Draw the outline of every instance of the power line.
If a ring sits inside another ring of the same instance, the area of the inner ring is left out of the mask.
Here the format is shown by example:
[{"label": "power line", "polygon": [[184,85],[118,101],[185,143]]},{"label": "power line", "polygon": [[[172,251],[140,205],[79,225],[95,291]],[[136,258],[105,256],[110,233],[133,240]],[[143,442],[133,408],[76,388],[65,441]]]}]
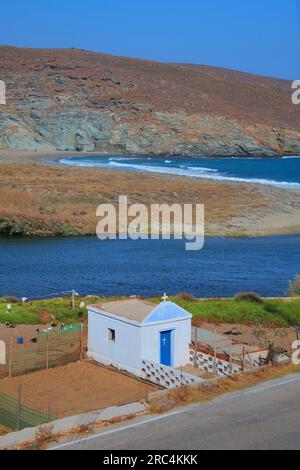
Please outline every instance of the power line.
[{"label": "power line", "polygon": [[61,295],[70,294],[74,296],[79,296],[79,294],[73,289],[74,290],[67,291],[55,292],[50,294],[46,294],[42,296],[35,297],[30,299],[30,298],[23,297],[24,301],[37,300],[41,299],[42,300],[46,298],[49,298]]}]

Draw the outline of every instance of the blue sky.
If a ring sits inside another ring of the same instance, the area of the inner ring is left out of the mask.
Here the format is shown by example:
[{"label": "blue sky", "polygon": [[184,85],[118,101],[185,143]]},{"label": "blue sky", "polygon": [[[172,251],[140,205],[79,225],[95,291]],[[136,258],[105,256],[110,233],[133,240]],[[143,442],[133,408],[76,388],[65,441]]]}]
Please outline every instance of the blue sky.
[{"label": "blue sky", "polygon": [[0,44],[34,47],[75,47],[113,54],[164,61],[196,63],[221,66],[266,75],[292,79],[300,79],[300,0],[83,0],[10,0],[1,4]]}]

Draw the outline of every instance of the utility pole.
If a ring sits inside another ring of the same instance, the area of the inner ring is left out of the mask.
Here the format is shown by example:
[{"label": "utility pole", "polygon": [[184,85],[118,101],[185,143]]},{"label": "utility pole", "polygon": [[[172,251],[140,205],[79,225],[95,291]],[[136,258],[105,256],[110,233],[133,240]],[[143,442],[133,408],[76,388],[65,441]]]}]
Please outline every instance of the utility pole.
[{"label": "utility pole", "polygon": [[75,310],[75,295],[77,295],[76,291],[73,289],[72,292],[72,309]]},{"label": "utility pole", "polygon": [[83,356],[83,326],[84,326],[82,321],[81,320],[80,329],[80,362],[82,362]]}]

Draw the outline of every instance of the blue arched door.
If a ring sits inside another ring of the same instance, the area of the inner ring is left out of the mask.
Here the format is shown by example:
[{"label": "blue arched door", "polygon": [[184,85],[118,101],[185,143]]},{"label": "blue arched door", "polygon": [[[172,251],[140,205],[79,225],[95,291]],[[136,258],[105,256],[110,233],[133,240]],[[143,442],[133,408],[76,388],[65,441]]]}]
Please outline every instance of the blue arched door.
[{"label": "blue arched door", "polygon": [[160,340],[161,360],[161,364],[167,366],[171,366],[171,336],[172,332],[170,331],[165,331],[160,333]]}]

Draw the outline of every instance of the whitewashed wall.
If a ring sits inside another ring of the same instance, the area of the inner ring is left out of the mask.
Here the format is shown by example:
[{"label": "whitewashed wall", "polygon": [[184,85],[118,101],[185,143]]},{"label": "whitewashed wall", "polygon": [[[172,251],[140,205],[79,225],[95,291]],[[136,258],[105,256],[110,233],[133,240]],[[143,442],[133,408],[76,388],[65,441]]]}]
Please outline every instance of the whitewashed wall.
[{"label": "whitewashed wall", "polygon": [[[140,375],[141,353],[141,342],[140,327],[131,324],[89,311],[88,332],[88,353],[89,357],[102,364],[111,365],[117,368],[126,370],[136,375]],[[116,343],[109,342],[108,331],[109,328],[116,330]]]},{"label": "whitewashed wall", "polygon": [[6,345],[4,341],[0,341],[0,365],[5,365],[6,363]]},{"label": "whitewashed wall", "polygon": [[191,342],[191,319],[181,320],[181,321],[161,323],[149,325],[142,325],[141,332],[141,359],[152,361],[158,365],[160,362],[160,332],[172,330],[172,341],[171,339],[172,348],[171,355],[173,367],[180,367],[181,365],[185,365],[189,363],[189,346]]},{"label": "whitewashed wall", "polygon": [[[189,348],[191,340],[191,320],[187,319],[170,322],[160,322],[153,324],[137,325],[118,319],[106,316],[104,312],[101,314],[90,310],[88,320],[88,356],[95,361],[105,365],[111,365],[119,369],[127,371],[136,375],[140,376],[141,372],[141,360],[147,360],[159,364],[161,357],[160,344],[161,332],[168,331],[172,331],[172,349],[171,353],[172,367],[179,367],[189,363]],[[115,343],[109,341],[109,329],[115,330],[116,334],[116,338]]]}]

